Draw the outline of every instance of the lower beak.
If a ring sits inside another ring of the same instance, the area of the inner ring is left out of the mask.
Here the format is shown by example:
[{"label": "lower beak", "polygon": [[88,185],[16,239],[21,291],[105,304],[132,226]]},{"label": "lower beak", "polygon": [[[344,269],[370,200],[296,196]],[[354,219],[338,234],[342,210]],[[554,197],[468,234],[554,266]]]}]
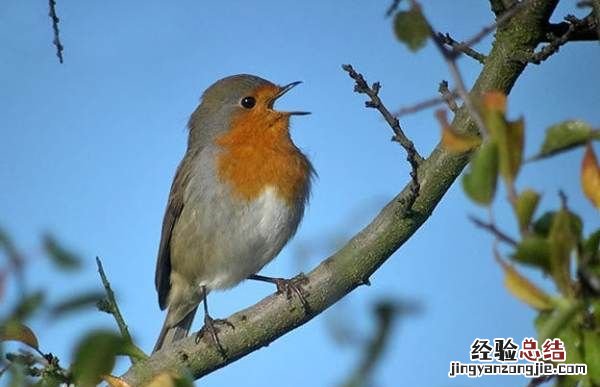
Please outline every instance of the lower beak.
[{"label": "lower beak", "polygon": [[[296,81],[281,87],[280,88],[279,92],[275,95],[270,103],[270,107],[272,108],[275,101],[285,94],[293,88],[298,85],[302,83],[301,81]],[[300,111],[291,111],[287,112],[282,112],[282,113],[290,115],[306,115],[311,114],[310,112]]]}]

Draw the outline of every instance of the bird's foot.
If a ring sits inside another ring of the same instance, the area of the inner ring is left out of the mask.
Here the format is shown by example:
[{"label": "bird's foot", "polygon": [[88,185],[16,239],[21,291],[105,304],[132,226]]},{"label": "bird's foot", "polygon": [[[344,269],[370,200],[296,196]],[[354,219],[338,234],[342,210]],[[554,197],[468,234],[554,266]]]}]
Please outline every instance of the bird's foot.
[{"label": "bird's foot", "polygon": [[204,321],[204,325],[196,335],[196,344],[199,343],[200,339],[207,334],[206,336],[210,343],[215,346],[217,350],[223,357],[223,358],[227,359],[227,354],[219,339],[218,334],[220,330],[216,325],[226,325],[234,329],[236,328],[232,323],[225,319],[214,319],[205,313]]},{"label": "bird's foot", "polygon": [[277,288],[277,293],[286,295],[289,300],[295,294],[301,302],[306,313],[310,315],[311,311],[310,306],[306,299],[306,292],[303,287],[308,281],[308,278],[302,273],[291,279],[289,279],[274,277],[269,277],[257,275],[250,276],[249,278],[252,279],[275,284]]}]

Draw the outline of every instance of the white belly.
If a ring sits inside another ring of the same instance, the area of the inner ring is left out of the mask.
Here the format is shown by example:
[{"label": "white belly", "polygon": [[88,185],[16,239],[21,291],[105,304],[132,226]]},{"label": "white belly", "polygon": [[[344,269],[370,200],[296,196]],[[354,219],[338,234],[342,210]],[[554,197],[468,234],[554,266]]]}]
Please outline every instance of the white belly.
[{"label": "white belly", "polygon": [[200,286],[204,285],[211,289],[217,289],[228,288],[235,285],[249,276],[256,273],[275,257],[295,232],[299,220],[295,219],[286,203],[278,197],[274,187],[267,187],[259,197],[240,213],[231,216],[237,219],[233,225],[231,221],[227,221],[229,226],[219,240],[221,245],[215,248],[220,251],[211,268],[206,268],[204,278],[199,278],[196,284]]},{"label": "white belly", "polygon": [[205,285],[208,290],[229,288],[256,273],[276,256],[295,232],[302,217],[304,209],[304,202],[291,207],[279,196],[275,187],[267,186],[254,201],[246,201],[237,197],[232,199],[232,193],[227,185],[217,181],[212,163],[213,158],[206,157],[191,180],[186,190],[183,210],[176,224],[171,243],[172,281],[178,282],[192,292]]}]

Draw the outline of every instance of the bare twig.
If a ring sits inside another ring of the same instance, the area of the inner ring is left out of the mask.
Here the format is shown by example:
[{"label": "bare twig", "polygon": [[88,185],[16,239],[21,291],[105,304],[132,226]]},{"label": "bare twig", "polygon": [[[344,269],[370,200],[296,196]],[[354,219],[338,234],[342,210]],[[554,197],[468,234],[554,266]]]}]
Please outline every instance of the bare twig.
[{"label": "bare twig", "polygon": [[457,112],[459,108],[457,104],[455,99],[456,95],[456,92],[451,92],[449,89],[447,80],[442,80],[439,85],[438,90],[448,107],[453,113]]},{"label": "bare twig", "polygon": [[146,354],[134,344],[127,325],[119,309],[114,293],[106,276],[100,259],[96,256],[96,261],[100,277],[106,292],[107,298],[98,302],[98,307],[100,310],[113,315],[120,331],[121,335],[127,344],[127,353],[133,363],[148,358]]},{"label": "bare twig", "polygon": [[[446,48],[444,41],[439,37],[425,17],[423,17],[427,25],[431,37],[442,56],[448,67],[452,77],[456,85],[457,92],[463,101],[465,106],[478,128],[483,138],[486,139],[488,131],[481,116],[471,100],[456,62],[457,57],[462,54],[462,52]],[[420,4],[415,0],[411,0],[411,7],[421,13],[422,13]],[[477,40],[471,39],[465,44],[469,46],[480,39]],[[479,37],[480,33],[475,36]]]},{"label": "bare twig", "polygon": [[[598,41],[600,38],[600,0],[595,0],[592,4],[594,11],[590,14],[576,23],[574,30],[570,33],[568,41],[570,42],[579,41]],[[564,35],[573,23],[567,21],[554,24],[549,24],[546,30],[547,34],[546,42],[550,43],[555,37]],[[598,7],[598,11],[596,11],[596,7]]]},{"label": "bare twig", "polygon": [[393,0],[386,12],[386,17],[390,17],[396,10],[398,7],[401,0]]},{"label": "bare twig", "polygon": [[456,56],[451,53],[455,52],[447,49],[429,24],[428,24],[431,36],[436,46],[442,55],[449,69],[451,75],[455,82],[458,94],[462,100],[471,117],[476,124],[483,138],[487,138],[488,131],[484,122],[479,112],[474,105],[470,97],[459,69],[456,60]]},{"label": "bare twig", "polygon": [[371,87],[364,78],[362,74],[356,72],[350,64],[342,65],[344,71],[348,72],[349,76],[355,81],[354,91],[358,93],[365,94],[369,97],[369,101],[365,102],[366,107],[377,109],[382,115],[392,129],[394,133],[392,140],[397,142],[407,151],[407,160],[410,164],[412,169],[410,173],[411,179],[410,195],[406,199],[403,204],[405,204],[405,210],[410,210],[419,193],[420,187],[417,172],[419,167],[423,160],[417,151],[412,141],[406,136],[401,127],[399,121],[386,107],[381,100],[378,94],[381,87],[380,82],[374,82]]},{"label": "bare twig", "polygon": [[497,17],[495,22],[489,25],[482,28],[479,32],[469,39],[462,44],[469,47],[474,45],[481,41],[483,38],[511,19],[518,11],[524,7],[527,2],[532,0],[524,0],[524,1],[516,3],[512,6],[504,11],[501,15]]},{"label": "bare twig", "polygon": [[480,219],[473,216],[469,216],[469,219],[477,226],[488,231],[493,235],[499,240],[513,246],[517,246],[517,241],[500,230],[492,222],[488,223]]},{"label": "bare twig", "polygon": [[448,96],[444,95],[438,97],[434,97],[414,104],[409,106],[402,107],[395,112],[393,116],[400,117],[406,115],[415,113],[428,108],[434,107],[443,103],[448,103],[448,98],[453,99],[457,97],[456,92],[452,92],[448,90]]},{"label": "bare twig", "polygon": [[52,21],[52,25],[54,36],[53,43],[56,48],[56,54],[61,64],[63,63],[63,53],[64,47],[61,43],[59,33],[58,22],[59,24],[59,19],[56,12],[56,0],[49,0],[49,16]]},{"label": "bare twig", "polygon": [[486,56],[470,47],[463,42],[459,42],[452,38],[449,33],[443,34],[438,32],[438,37],[447,45],[451,47],[455,51],[461,52],[470,57],[478,61],[479,63],[484,64],[485,62]]},{"label": "bare twig", "polygon": [[531,55],[527,60],[527,61],[538,65],[555,53],[559,51],[560,47],[568,42],[572,33],[574,32],[576,27],[582,21],[573,17],[567,17],[568,27],[566,31],[562,35],[558,37],[554,36],[550,33],[548,34],[549,38],[549,43],[545,46],[539,51]]}]

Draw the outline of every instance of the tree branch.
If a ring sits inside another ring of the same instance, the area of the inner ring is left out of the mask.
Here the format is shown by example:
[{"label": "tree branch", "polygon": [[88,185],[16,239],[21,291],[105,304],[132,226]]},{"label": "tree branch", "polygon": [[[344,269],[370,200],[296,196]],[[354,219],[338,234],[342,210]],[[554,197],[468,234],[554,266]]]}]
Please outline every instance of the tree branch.
[{"label": "tree branch", "polygon": [[500,230],[496,226],[493,222],[487,223],[484,221],[473,216],[470,216],[469,219],[477,226],[488,231],[495,236],[497,240],[502,241],[512,246],[516,246],[518,245],[517,241]]},{"label": "tree branch", "polygon": [[448,83],[446,80],[442,80],[439,85],[438,90],[445,102],[448,107],[453,113],[457,112],[459,108],[456,102],[456,93],[449,90]]},{"label": "tree branch", "polygon": [[[198,378],[224,366],[270,343],[285,334],[306,323],[362,284],[405,242],[410,238],[427,219],[469,160],[468,155],[447,153],[439,145],[419,167],[420,194],[416,199],[412,210],[399,217],[397,211],[403,207],[399,200],[409,195],[410,184],[380,212],[374,220],[337,252],[325,260],[307,275],[306,298],[313,313],[307,316],[299,300],[288,300],[286,296],[274,294],[253,305],[227,318],[235,326],[235,330],[224,326],[220,333],[220,339],[229,356],[225,360],[213,346],[203,340],[196,344],[193,336],[180,341],[175,345],[155,353],[148,359],[134,364],[122,378],[132,386],[138,386],[165,370],[188,372]],[[543,38],[548,19],[557,4],[557,0],[531,1],[512,19],[498,29],[493,47],[470,95],[476,97],[489,90],[500,90],[508,94],[525,67],[523,63],[511,60],[513,53],[531,53]],[[465,108],[460,108],[451,125],[458,130],[473,133],[478,131]]]},{"label": "tree branch", "polygon": [[372,86],[369,86],[362,74],[356,72],[350,64],[341,66],[344,69],[355,82],[354,92],[365,94],[371,99],[364,104],[369,108],[374,108],[379,111],[392,129],[394,133],[392,140],[397,142],[407,151],[407,160],[410,164],[412,169],[410,173],[411,179],[409,190],[410,194],[406,197],[401,199],[404,206],[404,211],[410,210],[416,199],[419,194],[420,184],[418,178],[418,169],[423,160],[415,148],[413,142],[406,136],[401,127],[399,121],[386,107],[381,100],[378,94],[381,86],[379,82],[375,82]]},{"label": "tree branch", "polygon": [[438,35],[439,39],[452,48],[453,50],[461,52],[470,57],[474,59],[483,65],[485,62],[486,56],[477,51],[469,46],[464,42],[459,42],[452,38],[449,33],[444,34],[440,32]]},{"label": "tree branch", "polygon": [[[553,24],[549,24],[546,29],[547,34],[543,42],[550,43],[558,36],[563,36],[572,28],[572,24],[575,24],[574,29],[569,34],[568,42],[581,41],[596,41],[600,39],[600,23],[595,15],[596,11],[593,12],[593,13],[582,19],[581,19],[579,23],[573,23],[568,20],[560,23]],[[594,5],[599,1],[595,0]]]},{"label": "tree branch", "polygon": [[591,34],[597,41],[598,37],[594,29],[593,19],[590,15],[583,19],[579,19],[571,15],[566,17],[565,18],[565,22],[560,24],[567,27],[561,35],[557,36],[552,32],[548,32],[546,35],[547,42],[549,43],[538,51],[523,59],[535,64],[540,64],[551,56],[559,51],[560,47],[568,42],[573,41],[573,37],[577,30],[581,34],[584,30]]},{"label": "tree branch", "polygon": [[446,89],[444,90],[438,89],[442,96],[435,97],[416,103],[412,105],[402,107],[393,113],[395,117],[399,118],[399,117],[410,114],[416,113],[422,110],[434,107],[445,103],[449,105],[454,104],[455,106],[455,100],[458,96],[456,92],[451,92],[448,88],[447,82],[445,85]]},{"label": "tree branch", "polygon": [[105,290],[107,298],[99,301],[98,304],[98,309],[109,314],[113,315],[120,331],[121,335],[127,344],[127,353],[129,356],[132,363],[135,364],[138,360],[142,360],[147,358],[146,354],[134,344],[127,326],[118,306],[114,293],[106,276],[100,259],[96,256],[96,261],[99,274]]},{"label": "tree branch", "polygon": [[60,19],[58,17],[56,11],[56,0],[49,0],[49,16],[52,21],[53,35],[54,33],[53,43],[56,48],[56,54],[61,64],[63,63],[63,57],[62,53],[65,47],[61,44],[58,25]]}]

